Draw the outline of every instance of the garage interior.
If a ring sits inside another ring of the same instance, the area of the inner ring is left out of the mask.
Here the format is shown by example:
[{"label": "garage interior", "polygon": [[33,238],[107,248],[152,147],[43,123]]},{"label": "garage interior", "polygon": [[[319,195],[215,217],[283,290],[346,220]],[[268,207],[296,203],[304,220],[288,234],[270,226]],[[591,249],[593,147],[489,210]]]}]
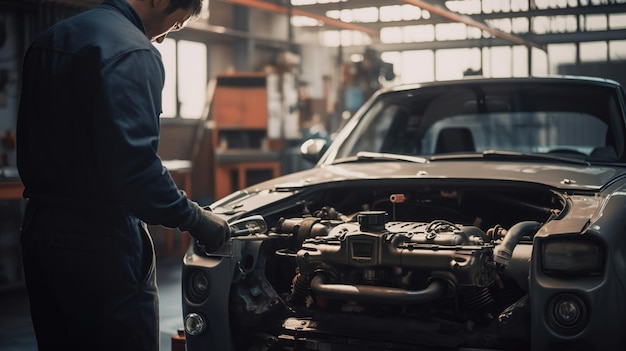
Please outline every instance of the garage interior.
[{"label": "garage interior", "polygon": [[[162,55],[167,77],[164,91],[159,154],[177,183],[192,199],[206,205],[237,190],[271,178],[314,166],[298,157],[299,145],[311,136],[331,139],[351,114],[378,89],[395,85],[457,79],[469,76],[512,77],[555,74],[596,76],[615,80],[626,86],[626,0],[389,0],[385,1],[365,0],[326,1],[322,0],[204,0],[202,13],[182,31],[170,34],[164,43],[156,45]],[[21,60],[29,44],[39,32],[56,22],[97,5],[97,0],[0,0],[0,311],[0,350],[36,350],[21,269],[19,229],[23,206],[22,189],[15,163],[15,129],[21,79]],[[170,350],[170,337],[182,323],[180,308],[180,263],[189,240],[188,234],[159,227],[151,227],[157,251],[161,307],[162,350]]]}]

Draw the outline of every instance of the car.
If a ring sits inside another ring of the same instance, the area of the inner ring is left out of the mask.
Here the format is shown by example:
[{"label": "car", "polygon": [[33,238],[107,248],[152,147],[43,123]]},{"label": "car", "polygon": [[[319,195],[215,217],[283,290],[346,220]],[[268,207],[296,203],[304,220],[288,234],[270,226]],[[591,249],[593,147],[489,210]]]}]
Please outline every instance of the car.
[{"label": "car", "polygon": [[314,162],[310,168],[247,187],[214,202],[208,208],[229,222],[233,235],[217,252],[206,252],[194,242],[183,257],[182,298],[186,346],[188,351],[334,350],[625,350],[626,344],[626,154],[625,149],[626,93],[616,81],[591,77],[551,76],[510,78],[472,78],[389,88],[378,91],[352,116],[332,140],[306,140],[301,147],[303,157]]}]

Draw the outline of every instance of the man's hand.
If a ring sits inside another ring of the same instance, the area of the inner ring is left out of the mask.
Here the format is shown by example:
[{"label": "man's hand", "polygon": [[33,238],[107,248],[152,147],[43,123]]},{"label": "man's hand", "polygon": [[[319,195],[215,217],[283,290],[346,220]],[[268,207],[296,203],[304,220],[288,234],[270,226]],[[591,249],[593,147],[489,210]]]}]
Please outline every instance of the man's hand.
[{"label": "man's hand", "polygon": [[213,252],[220,248],[230,237],[230,228],[225,220],[208,210],[196,205],[195,211],[196,223],[189,228],[181,228],[181,230],[186,231],[203,246],[207,252]]}]

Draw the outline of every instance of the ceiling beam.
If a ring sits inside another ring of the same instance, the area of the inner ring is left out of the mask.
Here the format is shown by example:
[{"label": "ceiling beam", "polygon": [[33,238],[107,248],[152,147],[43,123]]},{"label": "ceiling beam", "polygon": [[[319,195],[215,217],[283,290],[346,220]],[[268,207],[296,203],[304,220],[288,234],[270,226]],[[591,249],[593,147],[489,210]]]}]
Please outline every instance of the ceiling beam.
[{"label": "ceiling beam", "polygon": [[[367,46],[380,52],[391,51],[424,50],[438,50],[468,48],[476,48],[506,46],[511,46],[510,42],[500,38],[491,37],[491,38],[470,39],[404,43],[387,43],[389,44],[375,43]],[[569,44],[613,40],[620,40],[626,37],[626,29],[620,30],[603,31],[568,33],[559,33],[536,35],[535,40],[542,45],[548,46],[550,44]],[[359,45],[357,46],[343,46],[344,53],[362,52],[366,46]]]},{"label": "ceiling beam", "polygon": [[377,7],[397,5],[401,5],[404,3],[400,0],[383,0],[385,1],[377,0],[347,0],[349,1],[331,2],[320,3],[301,5],[294,5],[294,6],[313,13],[325,13],[329,11],[338,10],[343,10],[356,9],[370,7]]},{"label": "ceiling beam", "polygon": [[[431,13],[455,22],[463,23],[469,26],[478,28],[494,36],[508,41],[514,44],[537,48],[545,51],[545,47],[533,42],[512,34],[504,32],[472,18],[466,15],[462,15],[448,10],[440,6],[421,0],[401,0],[405,3],[427,10]],[[327,17],[322,15],[304,11],[296,8],[289,8],[258,0],[226,0],[227,2],[244,6],[252,7],[263,10],[288,15],[302,16],[315,19],[325,24],[343,29],[353,30],[363,32],[373,37],[378,37],[380,32],[360,25],[345,22]]]},{"label": "ceiling beam", "polygon": [[486,24],[475,20],[469,16],[450,11],[438,5],[435,5],[423,0],[402,0],[408,4],[413,5],[426,10],[433,14],[446,18],[455,22],[463,23],[469,26],[475,27],[487,32],[494,36],[508,41],[514,44],[537,48],[545,51],[545,47],[536,43],[515,35],[501,31]]},{"label": "ceiling beam", "polygon": [[374,37],[378,37],[379,33],[378,31],[354,24],[345,22],[320,15],[300,10],[296,8],[289,8],[266,2],[257,0],[226,0],[226,2],[244,6],[251,7],[267,11],[288,15],[309,17],[317,20],[327,25],[336,27],[342,29],[360,31]]},{"label": "ceiling beam", "polygon": [[[551,8],[539,9],[530,9],[523,11],[493,12],[494,13],[473,14],[472,18],[491,17],[500,18],[537,16],[538,15],[546,16],[561,15],[600,14],[609,14],[622,12],[626,4],[615,1],[604,1],[606,2],[596,4],[580,5],[576,7]],[[383,4],[380,0],[349,0],[345,2],[334,2],[311,4],[293,6],[307,12],[318,14],[324,14],[330,11],[356,9],[368,7],[376,7],[398,5],[406,4],[401,0],[385,0]]]},{"label": "ceiling beam", "polygon": [[[475,14],[471,17],[478,21],[482,21],[523,18],[531,19],[538,16],[550,17],[557,16],[572,16],[598,14],[626,14],[626,3],[622,4],[598,5],[573,8],[531,10],[516,12],[502,12],[483,14]],[[454,22],[452,20],[444,18],[440,16],[432,16],[427,19],[423,18],[410,20],[397,20],[385,22],[381,21],[361,24],[372,30],[380,30],[387,27],[394,27],[437,24]],[[306,7],[306,11],[316,14],[321,12],[314,11],[313,5],[302,5],[297,8]]]}]

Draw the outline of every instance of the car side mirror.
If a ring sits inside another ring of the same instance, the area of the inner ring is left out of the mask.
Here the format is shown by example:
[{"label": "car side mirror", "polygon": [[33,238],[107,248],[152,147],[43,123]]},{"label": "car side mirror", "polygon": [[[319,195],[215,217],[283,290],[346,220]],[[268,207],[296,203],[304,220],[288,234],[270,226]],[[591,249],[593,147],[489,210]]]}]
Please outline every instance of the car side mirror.
[{"label": "car side mirror", "polygon": [[308,139],[301,145],[300,150],[301,156],[306,160],[313,163],[317,163],[320,159],[324,152],[327,150],[328,144],[327,140],[323,139]]}]

